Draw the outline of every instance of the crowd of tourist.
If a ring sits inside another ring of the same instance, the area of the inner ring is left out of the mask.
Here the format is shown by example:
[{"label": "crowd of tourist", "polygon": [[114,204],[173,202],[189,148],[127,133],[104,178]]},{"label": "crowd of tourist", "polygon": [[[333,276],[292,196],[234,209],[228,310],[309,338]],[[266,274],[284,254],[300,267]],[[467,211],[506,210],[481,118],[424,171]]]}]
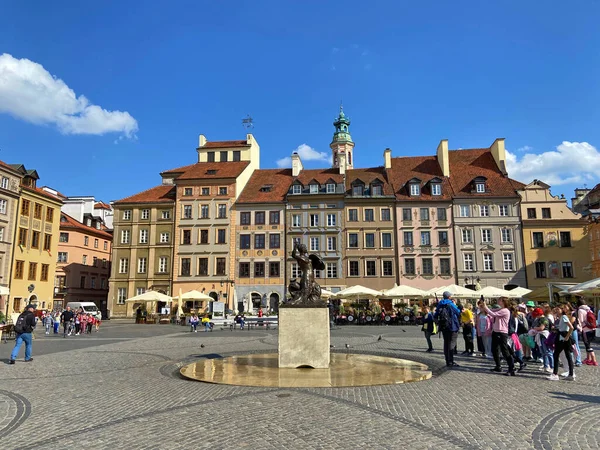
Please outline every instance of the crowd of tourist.
[{"label": "crowd of tourist", "polygon": [[67,308],[61,311],[43,312],[39,319],[44,327],[46,335],[55,334],[59,334],[61,324],[63,331],[63,337],[74,335],[76,336],[86,334],[91,334],[94,330],[98,333],[101,323],[101,319],[93,314],[88,314],[81,308],[77,311],[72,311],[68,305]]},{"label": "crowd of tourist", "polygon": [[[575,305],[565,303],[551,307],[548,303],[537,306],[532,302],[518,304],[507,298],[500,298],[495,306],[488,307],[482,297],[474,308],[471,304],[457,305],[449,292],[444,292],[443,297],[432,313],[427,306],[424,309],[423,331],[428,345],[428,352],[434,351],[431,336],[440,332],[444,341],[444,354],[447,367],[459,367],[453,358],[457,353],[457,339],[461,327],[465,348],[463,355],[493,359],[495,366],[489,370],[502,373],[501,362],[501,355],[507,366],[506,376],[515,376],[517,372],[524,370],[530,362],[539,364],[539,370],[547,374],[549,380],[556,381],[562,379],[572,381],[575,377],[574,368],[583,364],[597,366],[598,364],[591,344],[594,340],[597,320],[593,311],[581,297]],[[585,348],[586,357],[582,360],[581,342]],[[566,370],[559,374],[559,366]]]}]

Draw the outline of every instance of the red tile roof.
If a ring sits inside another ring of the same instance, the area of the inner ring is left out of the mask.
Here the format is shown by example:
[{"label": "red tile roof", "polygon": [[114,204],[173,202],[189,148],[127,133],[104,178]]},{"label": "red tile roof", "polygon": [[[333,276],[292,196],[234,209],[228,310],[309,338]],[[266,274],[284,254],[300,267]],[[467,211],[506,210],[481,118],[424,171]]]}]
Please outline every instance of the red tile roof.
[{"label": "red tile roof", "polygon": [[[447,201],[451,200],[453,193],[448,177],[444,177],[440,166],[435,156],[419,156],[415,157],[397,157],[391,159],[392,168],[387,170],[388,176],[396,195],[396,200],[407,201]],[[430,186],[429,182],[436,178],[442,180],[442,190],[441,195],[431,196]],[[420,196],[410,196],[408,181],[414,179],[420,179]]]},{"label": "red tile roof", "polygon": [[332,180],[336,183],[343,183],[344,179],[343,175],[339,174],[339,169],[335,168],[330,168],[326,169],[314,169],[302,170],[299,175],[296,179],[304,186],[309,185],[311,181],[315,180],[321,185],[326,184],[328,180]]},{"label": "red tile roof", "polygon": [[352,169],[346,171],[346,192],[351,194],[352,188],[352,183],[357,180],[362,181],[365,185],[369,185],[376,180],[380,180],[383,184],[383,195],[394,196],[394,189],[388,181],[386,170],[382,167],[376,167],[374,168]]},{"label": "red tile roof", "polygon": [[526,186],[525,184],[513,179],[509,178],[509,179],[515,190],[523,190]]},{"label": "red tile roof", "polygon": [[[467,150],[453,150],[449,151],[450,174],[450,180],[454,193],[456,197],[518,197],[515,188],[508,177],[502,174],[495,161],[489,149],[469,149]],[[486,177],[486,192],[477,194],[473,190],[472,181],[478,177]]]},{"label": "red tile roof", "polygon": [[169,170],[161,173],[161,175],[173,175],[178,180],[203,179],[212,179],[237,178],[249,164],[249,161],[241,161],[237,162],[202,162]]},{"label": "red tile roof", "polygon": [[114,204],[143,203],[174,203],[176,190],[175,186],[169,185],[160,185],[114,202]]},{"label": "red tile roof", "polygon": [[251,147],[246,140],[233,140],[231,141],[208,141],[200,148],[228,148],[247,147]]},{"label": "red tile roof", "polygon": [[291,169],[265,169],[261,170],[255,170],[249,181],[236,202],[241,204],[250,203],[274,203],[283,202],[294,179]]},{"label": "red tile roof", "polygon": [[37,194],[45,197],[49,199],[62,204],[62,199],[46,191],[41,188],[33,188],[25,186],[21,186],[22,189],[28,191],[33,192]]},{"label": "red tile roof", "polygon": [[52,188],[48,186],[43,186],[42,189],[44,189],[44,190],[52,195],[53,195],[52,192],[48,191],[46,191],[46,188],[56,192],[56,196],[57,196],[62,199],[67,199],[68,197],[55,189]]},{"label": "red tile roof", "polygon": [[88,233],[103,237],[104,239],[112,240],[112,234],[109,233],[100,229],[97,229],[93,227],[90,227],[78,221],[72,217],[65,213],[61,212],[61,216],[60,229],[75,229],[79,230],[84,233]]},{"label": "red tile roof", "polygon": [[101,201],[94,204],[94,209],[100,209],[111,210],[111,207],[105,203]]}]

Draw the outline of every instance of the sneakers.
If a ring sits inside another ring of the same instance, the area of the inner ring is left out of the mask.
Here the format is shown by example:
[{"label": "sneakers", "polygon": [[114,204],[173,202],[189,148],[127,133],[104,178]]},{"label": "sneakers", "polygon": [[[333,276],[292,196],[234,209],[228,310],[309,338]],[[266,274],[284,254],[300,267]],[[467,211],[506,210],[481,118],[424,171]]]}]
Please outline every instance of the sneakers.
[{"label": "sneakers", "polygon": [[490,370],[490,371],[495,372],[500,372],[502,371],[500,367],[495,367],[491,369]]},{"label": "sneakers", "polygon": [[568,376],[563,379],[566,381],[575,381],[575,375],[571,376]]},{"label": "sneakers", "polygon": [[10,359],[8,363],[9,364],[15,364],[15,360],[11,359]]},{"label": "sneakers", "polygon": [[33,358],[29,358],[31,359],[25,359],[24,362],[32,362],[33,360]]},{"label": "sneakers", "polygon": [[471,353],[468,353],[468,356],[473,357],[477,355],[473,352],[469,352]]},{"label": "sneakers", "polygon": [[430,353],[434,351],[433,349],[430,349],[426,350],[426,352]]},{"label": "sneakers", "polygon": [[560,379],[558,375],[553,374],[551,375],[550,376],[546,378],[551,381],[559,381]]},{"label": "sneakers", "polygon": [[538,369],[541,371],[543,371],[547,373],[552,373],[553,371],[553,369],[549,367],[543,367],[543,366]]},{"label": "sneakers", "polygon": [[521,363],[517,371],[520,372],[526,368],[527,366],[527,364],[525,363]]},{"label": "sneakers", "polygon": [[[567,371],[560,374],[560,376],[564,378],[568,378],[569,376],[569,372]],[[571,378],[575,379],[576,375],[574,374]]]},{"label": "sneakers", "polygon": [[505,376],[516,376],[515,372],[513,371],[509,371],[505,373]]}]

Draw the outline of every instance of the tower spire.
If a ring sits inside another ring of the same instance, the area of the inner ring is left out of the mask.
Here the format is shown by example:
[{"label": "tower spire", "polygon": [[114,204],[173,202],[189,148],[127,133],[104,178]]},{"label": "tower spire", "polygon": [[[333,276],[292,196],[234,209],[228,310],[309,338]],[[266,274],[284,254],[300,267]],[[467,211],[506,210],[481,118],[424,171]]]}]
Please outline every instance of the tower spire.
[{"label": "tower spire", "polygon": [[340,168],[340,172],[344,173],[346,169],[353,169],[353,152],[354,144],[349,130],[350,120],[345,114],[343,110],[343,103],[340,101],[340,108],[338,116],[333,123],[335,129],[332,141],[329,147],[332,149],[333,163],[333,167]]}]

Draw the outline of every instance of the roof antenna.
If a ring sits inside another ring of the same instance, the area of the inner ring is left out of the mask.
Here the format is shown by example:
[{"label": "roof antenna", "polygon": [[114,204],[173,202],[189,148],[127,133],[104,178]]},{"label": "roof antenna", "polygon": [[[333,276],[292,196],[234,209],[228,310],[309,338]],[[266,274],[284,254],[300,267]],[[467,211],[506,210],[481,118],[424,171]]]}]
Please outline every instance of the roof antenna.
[{"label": "roof antenna", "polygon": [[253,119],[248,113],[247,117],[242,119],[242,125],[246,130],[255,128],[254,127],[254,124]]}]

